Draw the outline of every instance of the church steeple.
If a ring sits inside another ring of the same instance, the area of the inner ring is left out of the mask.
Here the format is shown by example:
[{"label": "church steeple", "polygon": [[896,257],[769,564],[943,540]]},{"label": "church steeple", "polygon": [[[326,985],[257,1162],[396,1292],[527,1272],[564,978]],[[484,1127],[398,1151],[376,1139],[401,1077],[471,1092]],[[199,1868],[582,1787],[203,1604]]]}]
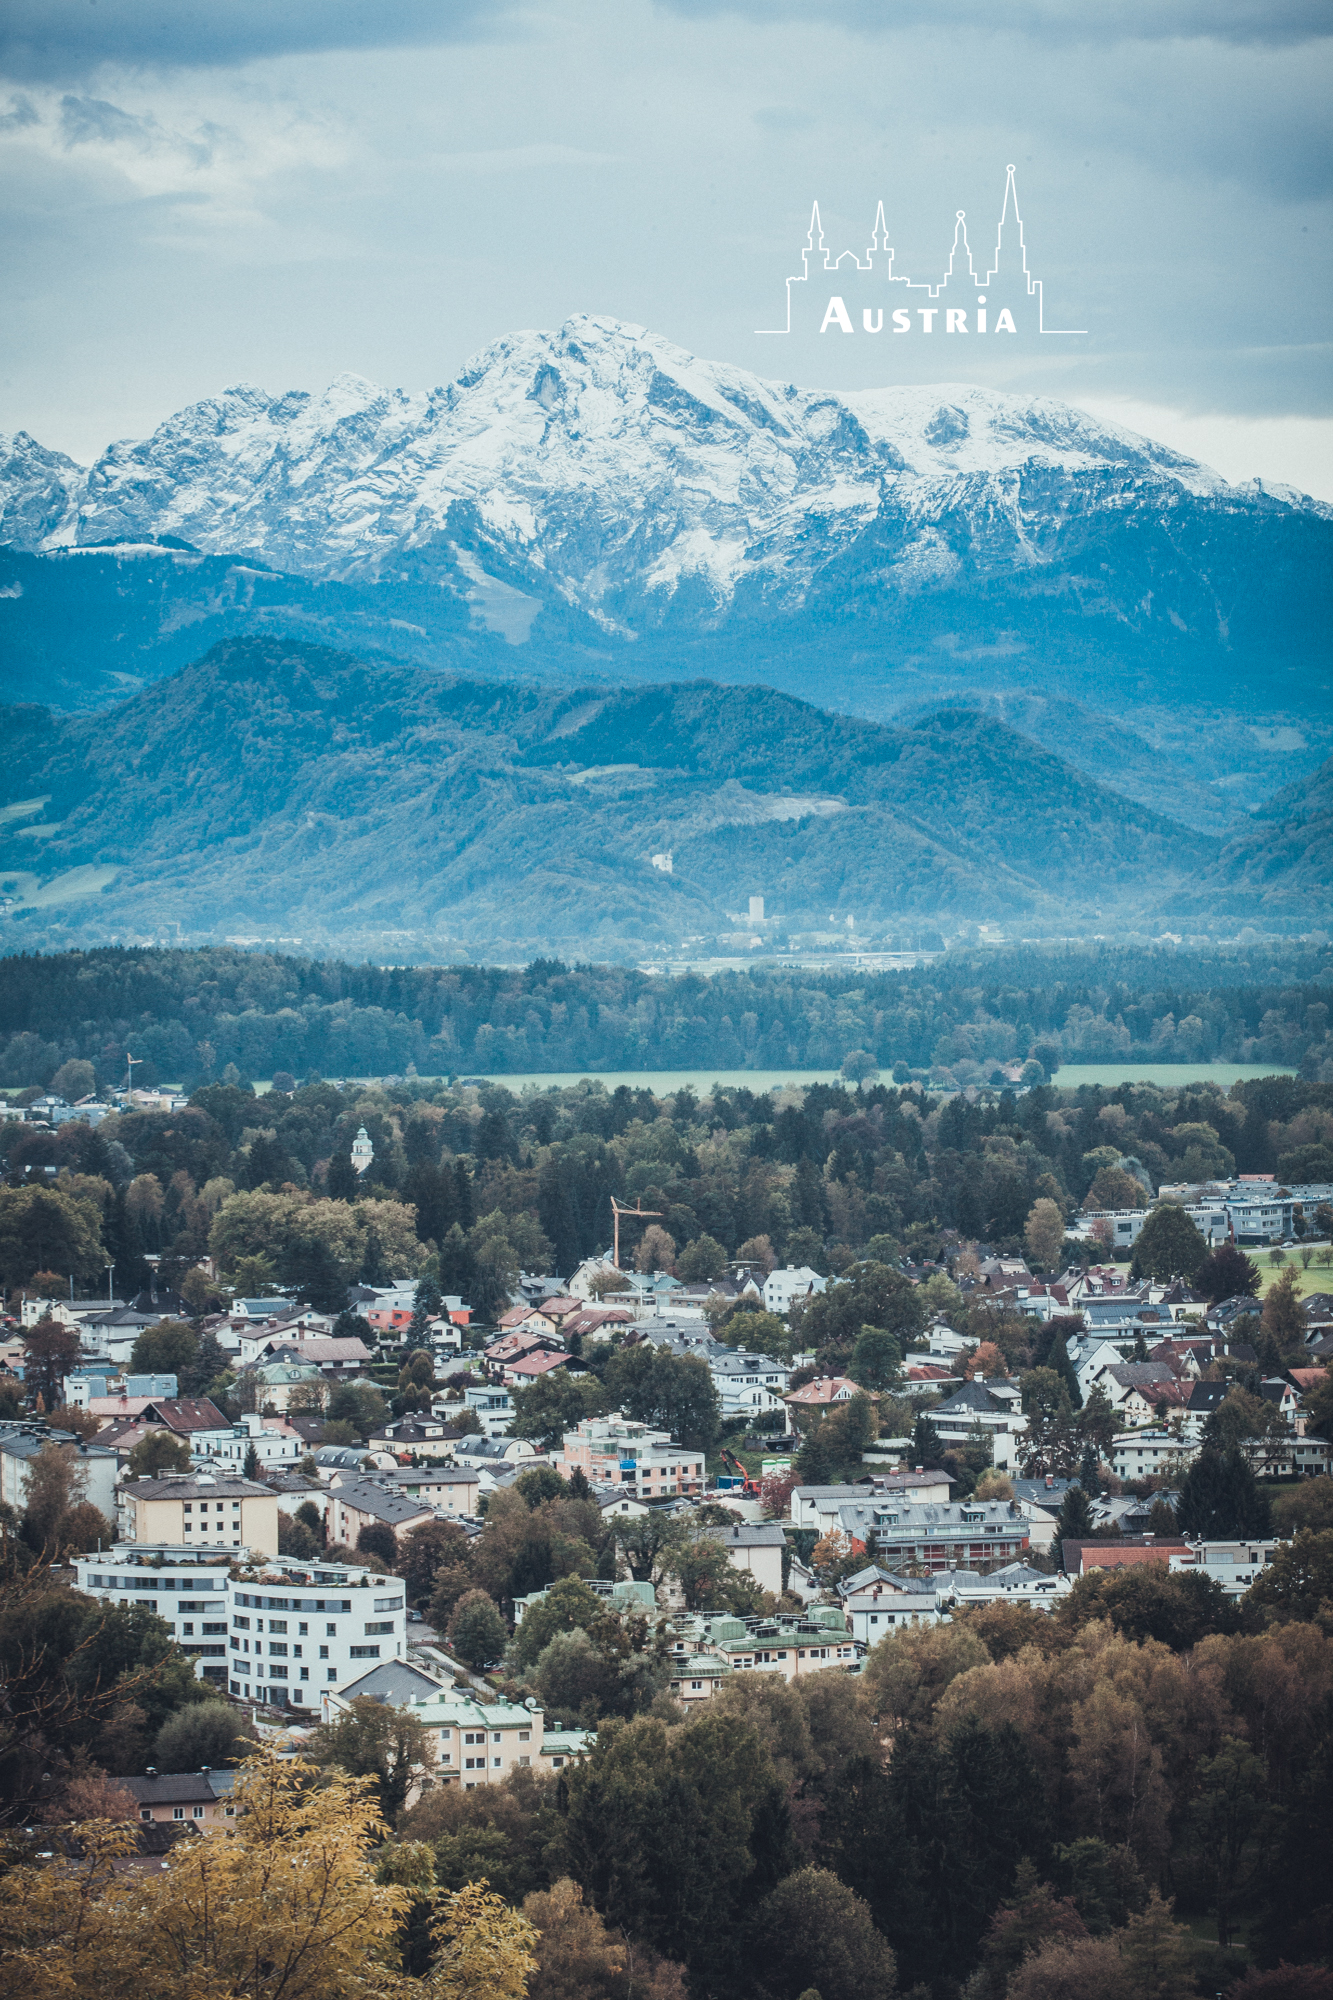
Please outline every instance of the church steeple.
[{"label": "church steeple", "polygon": [[810,277],[813,258],[818,260],[812,268],[827,269],[828,254],[825,248],[824,237],[818,202],[812,204],[811,220],[806,243],[802,251],[805,276]]}]

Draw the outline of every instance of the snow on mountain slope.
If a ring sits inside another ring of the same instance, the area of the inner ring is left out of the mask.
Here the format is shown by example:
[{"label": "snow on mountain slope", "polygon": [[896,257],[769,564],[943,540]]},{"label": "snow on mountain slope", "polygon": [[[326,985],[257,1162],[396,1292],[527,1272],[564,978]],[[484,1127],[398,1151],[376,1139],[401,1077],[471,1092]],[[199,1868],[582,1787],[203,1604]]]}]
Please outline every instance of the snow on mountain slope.
[{"label": "snow on mountain slope", "polygon": [[894,545],[882,574],[906,591],[952,577],[964,560],[983,576],[1039,566],[1065,517],[1092,509],[1175,506],[1191,498],[1328,514],[1318,503],[1232,488],[1202,465],[1063,404],[966,387],[884,389],[839,395],[765,381],[741,369],[698,359],[642,328],[580,315],[555,332],[519,332],[494,343],[445,388],[409,395],[345,374],[320,395],[240,387],[176,413],[145,441],[115,443],[86,474],[21,436],[0,462],[0,542],[35,551],[172,535],[208,553],[242,554],[297,575],[365,582],[434,576],[464,596],[509,589],[503,612],[525,630],[522,591],[566,600],[613,630],[632,631],[673,607],[705,621],[745,588],[776,607],[801,603],[815,580],[873,529]]}]

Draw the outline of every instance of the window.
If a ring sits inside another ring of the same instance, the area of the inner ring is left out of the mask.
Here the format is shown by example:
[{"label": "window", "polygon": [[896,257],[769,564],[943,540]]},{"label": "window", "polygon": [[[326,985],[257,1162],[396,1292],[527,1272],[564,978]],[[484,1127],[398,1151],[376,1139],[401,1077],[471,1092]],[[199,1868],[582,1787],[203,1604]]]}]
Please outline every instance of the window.
[{"label": "window", "polygon": [[140,1809],[140,1817],[142,1821],[151,1823],[152,1817],[152,1813],[150,1808],[145,1807]]},{"label": "window", "polygon": [[184,1819],[184,1808],[180,1806],[173,1807],[173,1819],[178,1821]]},{"label": "window", "polygon": [[298,1630],[301,1635],[308,1635],[309,1627],[307,1621],[301,1621],[298,1625]]},{"label": "window", "polygon": [[303,1665],[299,1670],[300,1679],[303,1681],[309,1681],[309,1668]]},{"label": "window", "polygon": [[332,1667],[328,1667],[326,1677],[328,1682],[335,1682],[337,1678],[337,1671]]},{"label": "window", "polygon": [[492,1742],[496,1744],[500,1744],[502,1740],[501,1732],[497,1731],[492,1733]]},{"label": "window", "polygon": [[183,1622],[180,1628],[182,1635],[187,1636],[193,1636],[194,1628],[192,1622]]},{"label": "window", "polygon": [[286,1635],[288,1628],[286,1619],[273,1619],[271,1618],[269,1622],[269,1633],[282,1634]]},{"label": "window", "polygon": [[394,1628],[392,1619],[370,1622],[365,1625],[365,1631],[367,1636],[391,1634]]},{"label": "window", "polygon": [[271,1642],[269,1646],[270,1656],[275,1657],[286,1658],[288,1653],[288,1645],[284,1642]]},{"label": "window", "polygon": [[335,1623],[328,1623],[326,1626],[326,1632],[327,1636],[332,1637],[336,1636],[337,1628]]},{"label": "window", "polygon": [[319,1650],[319,1656],[321,1660],[327,1660],[329,1657],[329,1649],[327,1645],[320,1645]]},{"label": "window", "polygon": [[518,1734],[518,1742],[525,1743],[531,1740],[531,1731],[520,1731]]},{"label": "window", "polygon": [[363,1645],[361,1646],[352,1646],[349,1650],[350,1658],[355,1659],[378,1659],[380,1655],[380,1649],[378,1645]]},{"label": "window", "polygon": [[192,1809],[192,1817],[196,1819],[202,1819],[204,1816],[204,1806],[198,1805]]}]

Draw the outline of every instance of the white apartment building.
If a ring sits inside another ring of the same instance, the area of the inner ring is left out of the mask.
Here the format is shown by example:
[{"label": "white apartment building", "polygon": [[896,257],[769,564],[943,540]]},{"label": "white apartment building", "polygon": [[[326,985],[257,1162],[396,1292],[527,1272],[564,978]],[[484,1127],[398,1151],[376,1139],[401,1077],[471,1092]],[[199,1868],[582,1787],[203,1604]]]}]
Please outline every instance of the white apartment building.
[{"label": "white apartment building", "polygon": [[706,1358],[719,1399],[723,1421],[738,1416],[753,1418],[779,1414],[784,1428],[790,1428],[789,1412],[784,1399],[789,1386],[791,1369],[767,1355],[716,1345],[708,1349]]},{"label": "white apartment building", "polygon": [[771,1313],[785,1315],[797,1300],[824,1293],[827,1288],[827,1280],[810,1267],[785,1267],[771,1272],[764,1281],[762,1292],[764,1308]]},{"label": "white apartment building", "polygon": [[1110,1458],[1113,1472],[1122,1480],[1135,1480],[1157,1476],[1173,1478],[1196,1456],[1197,1445],[1161,1428],[1120,1431],[1112,1439]]},{"label": "white apartment building", "polygon": [[317,1708],[322,1694],[360,1678],[377,1662],[401,1659],[406,1649],[406,1612],[402,1580],[367,1570],[339,1567],[254,1564],[249,1549],[218,1555],[170,1545],[118,1544],[109,1551],[74,1559],[78,1589],[116,1604],[148,1604],[164,1618],[181,1648],[195,1659],[197,1673],[236,1696],[269,1704]]},{"label": "white apartment building", "polygon": [[[486,1384],[465,1387],[463,1394],[464,1407],[476,1414],[481,1425],[482,1435],[488,1439],[493,1439],[506,1435],[515,1412],[513,1398],[510,1391],[502,1386]],[[435,1414],[448,1418],[451,1408],[443,1398],[432,1401]]]},{"label": "white apartment building", "polygon": [[266,1418],[255,1412],[240,1415],[235,1425],[212,1430],[193,1432],[190,1436],[191,1458],[202,1469],[228,1469],[243,1470],[252,1448],[261,1471],[292,1469],[307,1454],[309,1447],[305,1440],[281,1418]]}]

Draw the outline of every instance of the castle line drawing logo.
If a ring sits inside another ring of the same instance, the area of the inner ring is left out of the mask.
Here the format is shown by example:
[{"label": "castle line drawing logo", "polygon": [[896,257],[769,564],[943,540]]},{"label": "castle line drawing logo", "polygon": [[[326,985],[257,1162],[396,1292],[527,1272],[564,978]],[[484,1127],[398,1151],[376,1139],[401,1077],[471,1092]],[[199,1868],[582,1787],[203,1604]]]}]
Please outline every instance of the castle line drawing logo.
[{"label": "castle line drawing logo", "polygon": [[[916,280],[894,268],[896,253],[889,241],[882,200],[878,204],[872,240],[863,257],[850,250],[835,253],[826,243],[818,203],[813,204],[809,233],[801,253],[802,269],[786,279],[786,325],[755,330],[764,335],[818,330],[820,334],[933,334],[986,336],[1028,333],[1044,337],[1085,335],[1087,329],[1046,326],[1043,282],[1030,271],[1024,226],[1018,207],[1014,164],[1009,164],[993,256],[985,272],[978,272],[968,238],[965,211],[956,210],[954,237],[946,268],[938,281]],[[841,289],[829,289],[829,278]]]}]

